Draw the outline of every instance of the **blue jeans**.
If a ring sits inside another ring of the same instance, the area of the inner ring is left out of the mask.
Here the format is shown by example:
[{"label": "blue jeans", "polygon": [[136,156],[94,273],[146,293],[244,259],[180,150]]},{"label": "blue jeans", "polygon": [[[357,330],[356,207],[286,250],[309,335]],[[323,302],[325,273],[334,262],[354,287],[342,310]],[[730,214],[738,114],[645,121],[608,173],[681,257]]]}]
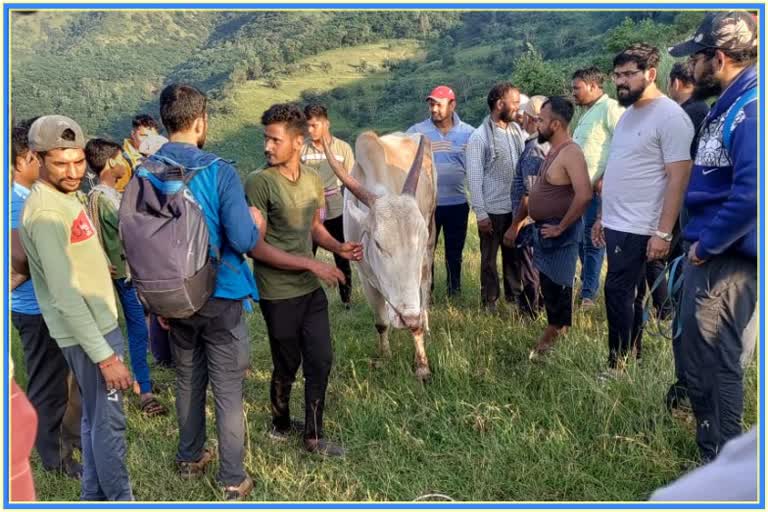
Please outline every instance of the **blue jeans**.
[{"label": "blue jeans", "polygon": [[126,324],[131,366],[136,380],[139,385],[142,394],[151,392],[150,370],[147,363],[148,331],[143,307],[140,302],[135,288],[123,278],[113,280],[122,306]]},{"label": "blue jeans", "polygon": [[591,232],[601,206],[601,200],[599,196],[594,196],[587,209],[583,217],[584,223],[584,236],[580,246],[580,251],[579,256],[582,267],[581,278],[582,285],[580,298],[594,300],[598,294],[600,282],[600,275],[605,253],[605,248],[597,248],[592,243]]}]

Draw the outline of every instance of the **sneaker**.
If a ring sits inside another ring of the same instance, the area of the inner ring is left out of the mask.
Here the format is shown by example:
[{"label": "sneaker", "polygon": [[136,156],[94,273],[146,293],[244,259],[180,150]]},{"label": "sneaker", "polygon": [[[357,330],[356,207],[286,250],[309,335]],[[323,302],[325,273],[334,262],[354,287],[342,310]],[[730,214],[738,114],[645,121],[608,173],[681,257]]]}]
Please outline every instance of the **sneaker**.
[{"label": "sneaker", "polygon": [[289,440],[292,435],[299,435],[304,433],[304,423],[299,420],[291,419],[289,428],[284,430],[278,429],[276,426],[272,425],[267,435],[274,441],[283,442]]},{"label": "sneaker", "polygon": [[305,439],[304,444],[305,450],[311,453],[320,455],[324,457],[333,458],[340,458],[344,457],[346,452],[343,447],[324,438],[319,439]]},{"label": "sneaker", "polygon": [[250,494],[254,487],[254,483],[251,477],[247,476],[239,485],[233,486],[227,486],[223,488],[224,498],[227,501],[240,501],[245,499]]},{"label": "sneaker", "polygon": [[201,457],[198,461],[194,462],[181,461],[177,461],[177,471],[180,477],[184,479],[193,479],[202,476],[205,472],[207,465],[211,463],[215,458],[215,451],[209,448],[205,448]]}]

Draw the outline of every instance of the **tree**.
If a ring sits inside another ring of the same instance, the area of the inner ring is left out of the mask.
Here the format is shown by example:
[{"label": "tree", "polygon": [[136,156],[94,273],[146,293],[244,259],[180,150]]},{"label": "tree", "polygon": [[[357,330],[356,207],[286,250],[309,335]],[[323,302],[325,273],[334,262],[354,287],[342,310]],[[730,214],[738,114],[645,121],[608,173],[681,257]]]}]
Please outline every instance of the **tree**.
[{"label": "tree", "polygon": [[539,52],[534,49],[530,49],[514,60],[511,81],[527,95],[543,95],[547,96],[560,95],[566,93],[567,82],[566,75],[561,69],[557,69],[553,64],[545,62]]}]

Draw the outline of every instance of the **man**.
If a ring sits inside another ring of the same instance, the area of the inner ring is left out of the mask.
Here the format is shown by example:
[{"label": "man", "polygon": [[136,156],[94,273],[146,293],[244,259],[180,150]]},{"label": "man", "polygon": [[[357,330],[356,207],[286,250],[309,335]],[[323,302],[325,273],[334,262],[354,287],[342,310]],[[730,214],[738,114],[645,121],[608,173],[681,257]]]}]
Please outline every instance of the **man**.
[{"label": "man", "polygon": [[[342,447],[324,437],[323,420],[326,390],[332,363],[332,351],[327,299],[316,275],[254,255],[260,262],[253,266],[261,294],[260,307],[266,324],[274,366],[270,385],[273,425],[270,435],[275,440],[286,440],[291,433],[302,432],[304,447],[309,452],[331,457],[339,457],[345,455]],[[297,106],[290,104],[275,104],[263,113],[261,121],[264,128],[265,154],[269,168],[249,175],[246,182],[246,192],[249,204],[257,209],[264,220],[263,240],[301,260],[311,260],[311,246],[312,242],[347,259],[358,260],[362,258],[362,244],[336,241],[327,231],[320,219],[320,212],[325,206],[322,180],[315,172],[299,163],[306,130],[306,117]],[[290,419],[289,404],[291,389],[300,364],[305,378],[305,424]],[[345,278],[335,269],[340,282]]]},{"label": "man", "polygon": [[122,362],[124,343],[118,324],[117,309],[107,260],[99,244],[95,230],[76,194],[85,171],[84,138],[80,127],[72,120],[63,116],[43,116],[33,123],[29,132],[29,146],[40,162],[40,179],[32,187],[22,215],[21,238],[28,257],[31,276],[44,320],[78,382],[82,400],[81,436],[83,467],[80,496],[83,501],[133,500],[126,464],[125,420],[121,391],[131,387],[131,375]]},{"label": "man", "polygon": [[74,448],[80,445],[81,404],[77,386],[60,348],[50,334],[36,297],[33,283],[30,279],[27,259],[19,232],[24,204],[39,176],[39,160],[29,147],[28,133],[31,122],[27,121],[13,128],[11,150],[11,158],[13,167],[11,255],[12,269],[18,278],[13,280],[21,283],[13,288],[11,298],[11,318],[21,340],[28,380],[27,396],[37,412],[39,424],[35,444],[44,469],[51,471],[61,471],[71,478],[80,478],[83,467],[72,458]]},{"label": "man", "polygon": [[696,92],[701,97],[720,96],[701,126],[698,149],[685,202],[688,218],[683,237],[691,244],[684,272],[684,285],[681,316],[683,321],[681,351],[684,357],[689,396],[697,422],[697,441],[703,461],[713,459],[725,443],[741,434],[741,418],[743,410],[743,367],[751,357],[757,334],[752,330],[757,300],[757,177],[758,119],[756,59],[758,54],[757,27],[754,17],[742,10],[708,14],[693,38],[670,49],[671,56],[691,55]]},{"label": "man", "polygon": [[[328,163],[322,147],[322,140],[330,141],[329,146],[335,158],[340,162],[347,173],[351,171],[354,165],[354,154],[349,144],[331,135],[327,110],[323,105],[313,104],[305,107],[304,111],[307,121],[309,137],[301,151],[301,162],[314,170],[322,178],[326,206],[324,212],[323,224],[328,232],[337,240],[344,242],[343,221],[343,197],[339,181]],[[344,274],[345,282],[339,285],[340,300],[346,309],[350,309],[350,305],[352,286],[352,275],[350,261],[334,253],[334,260],[337,267]],[[313,244],[313,254],[317,251],[317,244]]]},{"label": "man", "polygon": [[[486,97],[490,113],[469,138],[466,151],[466,167],[472,207],[476,216],[480,239],[481,261],[481,301],[487,312],[496,312],[496,302],[500,296],[499,281],[496,263],[498,251],[505,233],[511,224],[513,212],[510,193],[517,163],[524,147],[524,139],[521,129],[513,120],[519,107],[520,97],[519,90],[505,81],[494,86]],[[521,292],[520,271],[512,249],[502,246],[503,287],[507,302],[519,303]]]},{"label": "man", "polygon": [[139,114],[132,119],[132,129],[128,138],[124,139],[123,144],[123,156],[129,162],[131,169],[117,182],[116,187],[117,191],[122,193],[130,180],[132,172],[145,157],[140,150],[142,142],[149,137],[153,137],[158,135],[158,125],[155,119],[149,114]]},{"label": "man", "polygon": [[437,205],[435,213],[436,242],[442,230],[444,238],[446,274],[447,276],[447,293],[449,297],[459,296],[461,289],[461,277],[462,255],[466,238],[469,211],[464,184],[466,175],[465,152],[467,141],[475,128],[461,121],[456,111],[456,100],[454,91],[446,85],[434,87],[426,100],[429,106],[430,118],[410,127],[406,133],[419,133],[425,135],[431,142],[434,162],[436,166],[438,179]]},{"label": "man", "polygon": [[533,241],[531,236],[532,222],[528,214],[528,203],[530,191],[539,174],[539,170],[550,149],[550,142],[538,142],[538,123],[542,106],[547,99],[543,96],[532,96],[523,110],[523,130],[530,135],[523,152],[518,163],[512,190],[512,204],[516,205],[514,218],[512,223],[504,235],[503,243],[507,247],[514,248],[520,261],[523,292],[522,311],[533,318],[538,314],[540,303],[540,284],[539,273],[533,262]]},{"label": "man", "polygon": [[661,93],[655,83],[660,56],[657,48],[644,44],[634,44],[613,59],[613,73],[619,103],[627,108],[615,128],[606,167],[602,192],[602,219],[596,220],[592,235],[594,244],[607,248],[608,270],[604,289],[605,293],[609,339],[609,369],[600,378],[609,378],[621,374],[631,345],[638,358],[641,354],[643,303],[645,291],[645,262],[667,257],[673,236],[672,231],[679,213],[683,195],[690,173],[690,144],[693,137],[692,123],[681,107]]},{"label": "man", "polygon": [[[599,191],[608,155],[609,148],[615,127],[625,109],[603,91],[604,74],[596,67],[592,66],[587,68],[577,70],[572,77],[572,92],[576,104],[586,109],[573,132],[573,139],[581,148],[586,159],[591,182],[595,191]],[[581,304],[584,309],[594,307],[600,284],[600,278],[605,252],[604,247],[595,247],[591,240],[591,231],[600,209],[600,193],[595,193],[584,216],[585,235],[581,243],[579,257],[582,266],[581,277]]]},{"label": "man", "polygon": [[259,235],[246,204],[244,190],[237,172],[232,165],[213,154],[203,151],[208,129],[207,98],[203,93],[188,84],[170,84],[160,94],[160,114],[170,139],[149,160],[174,162],[187,169],[199,169],[188,185],[189,190],[203,210],[210,238],[210,245],[218,250],[221,263],[218,267],[214,293],[200,309],[187,319],[169,319],[171,347],[176,367],[176,404],[179,433],[179,443],[176,458],[178,472],[185,479],[200,477],[215,456],[213,449],[205,448],[206,432],[206,387],[211,382],[215,402],[216,424],[220,462],[217,477],[226,500],[244,499],[253,490],[253,482],[244,467],[245,441],[243,402],[243,380],[249,364],[250,340],[243,312],[243,308],[250,308],[249,299],[258,299],[258,291],[243,253],[251,251],[257,244]]},{"label": "man", "polygon": [[592,189],[585,159],[580,147],[570,138],[568,128],[574,112],[574,105],[562,97],[552,97],[543,104],[537,126],[539,143],[550,142],[551,148],[540,169],[538,178],[531,189],[528,201],[528,214],[536,222],[534,236],[534,263],[539,272],[548,325],[531,354],[532,358],[542,355],[552,349],[560,336],[565,333],[572,322],[572,290],[578,256],[579,242],[583,234],[582,216],[592,198]]},{"label": "man", "polygon": [[147,359],[148,331],[143,308],[135,288],[128,279],[128,273],[118,228],[118,213],[120,206],[121,195],[116,189],[116,185],[124,175],[130,171],[130,164],[123,158],[121,148],[118,144],[108,140],[95,138],[90,140],[85,147],[86,160],[90,169],[97,175],[98,183],[90,192],[88,198],[88,213],[97,233],[99,241],[105,252],[109,261],[114,285],[123,310],[127,331],[131,365],[138,387],[141,412],[148,417],[167,414],[167,410],[154,396]]},{"label": "man", "polygon": [[[670,72],[668,86],[668,95],[681,106],[690,117],[694,127],[695,134],[691,147],[691,159],[695,158],[699,129],[710,108],[708,104],[702,99],[698,99],[694,94],[694,87],[693,70],[690,63],[675,63]],[[678,408],[687,400],[687,385],[682,367],[682,356],[680,352],[681,339],[680,320],[680,307],[682,303],[682,285],[674,301],[675,307],[673,321],[673,339],[672,343],[675,366],[675,372],[676,382],[670,386],[666,399],[667,406],[670,410]],[[688,243],[681,239],[681,230],[685,227],[687,216],[683,206],[678,223],[675,228],[675,237],[668,260],[673,260],[680,256],[686,255],[689,247]],[[647,281],[651,287],[656,280],[660,272],[657,266],[649,266]],[[662,303],[666,296],[668,285],[664,279],[658,287],[664,295],[654,299],[655,304]],[[682,283],[682,265],[673,277]]]}]

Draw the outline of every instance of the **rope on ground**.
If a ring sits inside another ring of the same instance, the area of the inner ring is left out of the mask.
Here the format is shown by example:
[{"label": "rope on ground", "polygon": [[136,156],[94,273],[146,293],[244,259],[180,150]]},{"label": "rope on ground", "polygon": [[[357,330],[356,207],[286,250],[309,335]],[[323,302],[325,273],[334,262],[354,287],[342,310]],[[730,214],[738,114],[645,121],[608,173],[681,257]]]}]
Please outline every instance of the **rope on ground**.
[{"label": "rope on ground", "polygon": [[429,499],[437,498],[446,501],[454,502],[455,500],[451,497],[447,495],[438,493],[429,493],[431,494],[426,494],[418,497],[413,500],[414,502],[421,501]]},{"label": "rope on ground", "polygon": [[[678,300],[678,296],[682,287],[682,265],[686,257],[684,254],[667,263],[648,291],[644,300],[642,323],[643,327],[653,336],[660,337],[671,340],[678,336],[681,331],[681,321],[678,314],[680,305]],[[664,303],[660,305],[656,315],[650,314],[653,307],[653,293],[658,287],[667,277],[667,298]],[[671,307],[672,318],[668,328],[659,317],[659,313],[668,303]]]}]

